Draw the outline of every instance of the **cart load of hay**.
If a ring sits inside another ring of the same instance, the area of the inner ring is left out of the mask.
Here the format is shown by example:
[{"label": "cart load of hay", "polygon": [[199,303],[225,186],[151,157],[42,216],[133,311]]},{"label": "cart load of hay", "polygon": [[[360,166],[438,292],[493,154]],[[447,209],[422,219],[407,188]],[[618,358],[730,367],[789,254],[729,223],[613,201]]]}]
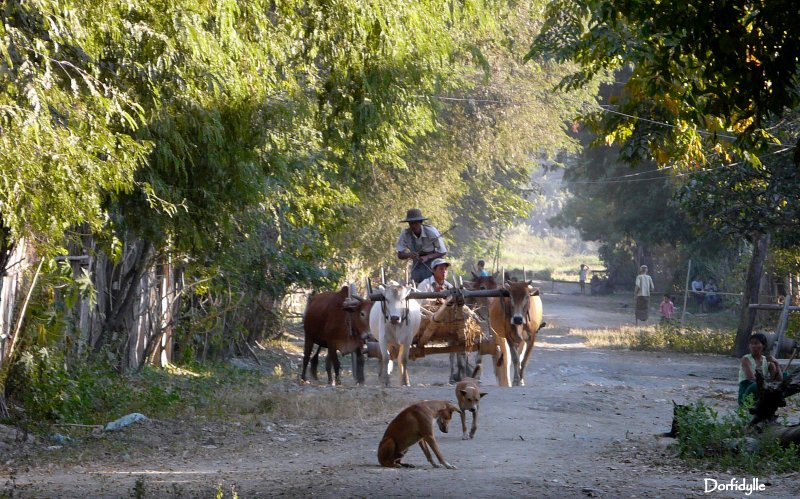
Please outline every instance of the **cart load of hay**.
[{"label": "cart load of hay", "polygon": [[478,350],[483,333],[479,319],[469,307],[458,303],[458,300],[449,299],[441,303],[428,303],[422,305],[422,321],[412,343],[413,347],[410,353],[412,359],[423,357],[430,353],[465,352]]}]

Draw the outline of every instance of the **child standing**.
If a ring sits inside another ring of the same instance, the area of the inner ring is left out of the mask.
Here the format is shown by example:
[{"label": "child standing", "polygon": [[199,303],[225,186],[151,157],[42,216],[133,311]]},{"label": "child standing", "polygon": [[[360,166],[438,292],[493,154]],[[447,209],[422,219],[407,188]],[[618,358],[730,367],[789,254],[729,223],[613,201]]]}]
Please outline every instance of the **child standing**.
[{"label": "child standing", "polygon": [[664,294],[662,302],[660,304],[661,322],[668,322],[671,320],[671,316],[674,312],[675,308],[673,303],[669,294]]}]

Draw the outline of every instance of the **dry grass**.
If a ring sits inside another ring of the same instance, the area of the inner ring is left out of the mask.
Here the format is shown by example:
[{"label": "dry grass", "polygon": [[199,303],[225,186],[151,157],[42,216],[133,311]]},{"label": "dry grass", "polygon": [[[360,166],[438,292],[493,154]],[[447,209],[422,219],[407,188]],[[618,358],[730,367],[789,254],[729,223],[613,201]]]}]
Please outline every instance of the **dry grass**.
[{"label": "dry grass", "polygon": [[578,336],[585,339],[585,346],[593,348],[630,349],[636,344],[636,338],[641,330],[645,331],[654,329],[654,327],[635,328],[633,327],[625,326],[620,328],[600,329],[593,329],[589,330],[579,329],[571,329],[570,336]]},{"label": "dry grass", "polygon": [[[262,350],[269,351],[276,350],[283,354],[302,354],[303,349],[302,342],[293,341],[293,338],[287,337],[286,335],[282,335],[281,337],[263,342],[258,345]],[[302,338],[302,332],[300,338]]]},{"label": "dry grass", "polygon": [[383,418],[386,413],[395,414],[410,404],[409,400],[398,395],[392,395],[382,390],[370,393],[366,390],[361,388],[348,389],[330,389],[324,388],[307,391],[289,393],[285,392],[273,392],[269,394],[270,400],[274,405],[273,417],[278,420],[296,420],[300,419],[313,420],[348,420],[371,421]]},{"label": "dry grass", "polygon": [[234,388],[228,387],[218,390],[213,397],[213,402],[201,411],[206,415],[213,418],[225,417],[229,415],[252,416],[266,416],[275,421],[318,420],[349,420],[370,421],[383,418],[386,414],[398,412],[410,403],[408,399],[382,391],[376,391],[366,388],[299,386],[292,382],[277,382],[273,381],[264,381],[263,386],[243,386]]}]

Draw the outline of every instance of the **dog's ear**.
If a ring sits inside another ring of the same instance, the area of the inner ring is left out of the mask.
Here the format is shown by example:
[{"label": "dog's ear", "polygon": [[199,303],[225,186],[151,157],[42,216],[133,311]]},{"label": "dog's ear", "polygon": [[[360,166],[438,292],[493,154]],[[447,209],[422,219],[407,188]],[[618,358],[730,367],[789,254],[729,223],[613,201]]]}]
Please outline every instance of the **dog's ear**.
[{"label": "dog's ear", "polygon": [[462,389],[458,391],[460,391],[460,392],[463,396],[467,396],[467,391],[466,389]]},{"label": "dog's ear", "polygon": [[487,396],[487,392],[480,392],[480,398],[483,398],[486,394]]}]

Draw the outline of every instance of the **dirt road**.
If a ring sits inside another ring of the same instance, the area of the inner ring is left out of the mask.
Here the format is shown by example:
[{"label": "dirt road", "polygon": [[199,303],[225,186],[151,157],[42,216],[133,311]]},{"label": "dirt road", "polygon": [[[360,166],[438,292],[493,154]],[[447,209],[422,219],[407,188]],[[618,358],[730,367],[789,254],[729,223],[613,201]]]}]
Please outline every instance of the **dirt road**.
[{"label": "dirt road", "polygon": [[[417,446],[405,458],[415,469],[387,469],[377,466],[376,447],[394,412],[360,420],[271,422],[252,425],[233,419],[226,422],[162,421],[126,430],[114,437],[118,445],[100,456],[81,457],[79,441],[67,460],[47,457],[40,465],[23,468],[6,464],[2,469],[2,480],[15,497],[129,497],[137,495],[147,497],[212,497],[219,488],[229,498],[233,487],[239,497],[612,497],[745,497],[745,492],[704,492],[704,480],[758,479],[767,488],[748,497],[800,497],[800,475],[735,477],[727,473],[687,469],[674,458],[667,440],[654,436],[669,429],[673,402],[703,400],[724,409],[735,405],[736,360],[721,356],[701,356],[587,349],[568,333],[570,327],[594,328],[591,299],[569,295],[545,295],[545,320],[561,327],[544,331],[533,355],[525,387],[500,389],[486,372],[482,387],[489,393],[483,400],[476,439],[462,442],[459,421],[447,435],[436,432],[443,454],[458,470],[432,469]],[[447,357],[441,356],[418,360],[410,365],[412,387],[387,390],[412,402],[421,399],[454,399],[453,387],[447,386]],[[366,388],[353,387],[349,375],[345,386],[334,389],[318,385],[298,386],[295,381],[287,381],[287,390],[354,397],[356,403],[384,396],[388,391],[377,386],[375,359],[369,361]],[[631,322],[625,313],[603,310],[605,326]]]}]

